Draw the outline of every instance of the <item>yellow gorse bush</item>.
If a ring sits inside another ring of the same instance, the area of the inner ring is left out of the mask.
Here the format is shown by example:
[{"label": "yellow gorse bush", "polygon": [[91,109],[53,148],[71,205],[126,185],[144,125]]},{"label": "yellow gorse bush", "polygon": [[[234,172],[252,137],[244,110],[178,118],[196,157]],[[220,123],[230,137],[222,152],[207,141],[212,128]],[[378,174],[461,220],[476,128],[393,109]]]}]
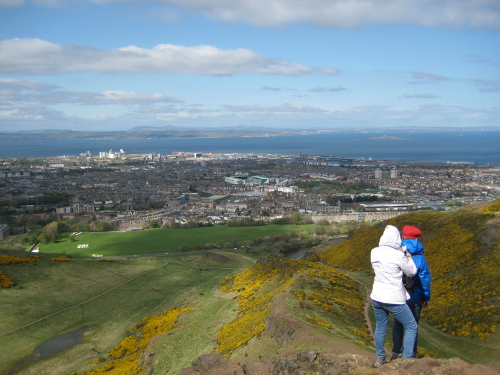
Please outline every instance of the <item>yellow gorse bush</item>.
[{"label": "yellow gorse bush", "polygon": [[20,257],[14,256],[4,255],[0,255],[0,265],[6,265],[22,263],[33,263],[41,259],[41,257],[36,255],[32,255]]},{"label": "yellow gorse bush", "polygon": [[431,283],[432,301],[430,307],[424,310],[422,318],[433,324],[439,325],[443,331],[458,336],[476,336],[483,339],[496,332],[496,323],[500,316],[500,236],[494,222],[488,223],[492,218],[497,218],[500,210],[500,199],[481,209],[468,209],[444,213],[429,212],[425,211],[398,216],[372,228],[359,229],[352,233],[348,240],[317,255],[313,259],[321,261],[332,266],[352,270],[371,270],[370,257],[370,250],[376,246],[387,223],[401,228],[405,225],[412,225],[422,229],[423,235],[419,238],[425,248],[425,255],[431,271],[432,279]]},{"label": "yellow gorse bush", "polygon": [[[9,265],[23,263],[33,263],[42,258],[36,255],[32,255],[20,257],[14,256],[4,255],[0,255],[0,265]],[[15,282],[3,272],[0,271],[0,287],[4,288],[8,288],[10,287],[15,286]]]},{"label": "yellow gorse bush", "polygon": [[14,286],[15,284],[15,282],[9,277],[4,273],[1,270],[0,272],[0,287],[4,288],[8,288]]},{"label": "yellow gorse bush", "polygon": [[[138,333],[129,336],[124,339],[114,348],[108,351],[107,361],[100,367],[84,373],[86,375],[137,375],[146,370],[140,366],[140,360],[143,353],[151,341],[154,337],[173,329],[177,320],[182,313],[191,310],[191,308],[173,308],[158,315],[144,318],[136,325],[130,328]],[[89,363],[99,363],[91,360]]]},{"label": "yellow gorse bush", "polygon": [[52,258],[51,261],[58,262],[74,262],[74,260],[70,258],[66,257],[59,257],[55,258]]},{"label": "yellow gorse bush", "polygon": [[333,327],[330,323],[326,322],[321,319],[317,317],[311,317],[313,318],[306,317],[305,320],[310,323],[322,326],[328,329],[332,329]]},{"label": "yellow gorse bush", "polygon": [[[223,280],[220,289],[225,292],[237,292],[236,300],[239,304],[237,318],[232,322],[224,326],[217,335],[217,340],[219,353],[228,355],[236,349],[264,331],[266,318],[270,313],[271,299],[278,294],[283,292],[300,278],[306,280],[316,280],[316,285],[322,285],[308,295],[303,290],[296,290],[292,293],[300,300],[309,300],[331,313],[338,314],[337,309],[350,315],[360,322],[360,329],[364,329],[363,302],[363,297],[358,284],[343,273],[323,265],[306,261],[275,258],[264,258],[250,268]],[[331,328],[329,324],[316,317],[310,317],[312,323]]]}]

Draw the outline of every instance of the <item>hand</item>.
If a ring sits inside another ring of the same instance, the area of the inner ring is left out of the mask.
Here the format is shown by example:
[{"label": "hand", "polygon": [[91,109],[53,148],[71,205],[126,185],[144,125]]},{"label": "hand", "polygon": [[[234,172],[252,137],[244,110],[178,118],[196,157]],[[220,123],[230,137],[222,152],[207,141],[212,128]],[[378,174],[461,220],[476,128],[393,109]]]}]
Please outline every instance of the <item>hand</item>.
[{"label": "hand", "polygon": [[411,252],[410,254],[407,250],[405,253],[405,256],[408,258],[412,258]]},{"label": "hand", "polygon": [[422,306],[423,308],[427,308],[429,305],[429,301],[424,301]]}]

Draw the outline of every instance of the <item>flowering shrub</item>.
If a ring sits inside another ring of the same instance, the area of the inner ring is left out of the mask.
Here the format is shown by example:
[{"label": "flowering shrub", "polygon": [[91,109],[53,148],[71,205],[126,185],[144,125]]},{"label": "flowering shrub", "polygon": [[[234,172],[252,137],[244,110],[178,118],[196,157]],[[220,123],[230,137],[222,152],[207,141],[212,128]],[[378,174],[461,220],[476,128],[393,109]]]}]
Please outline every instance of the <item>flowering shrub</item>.
[{"label": "flowering shrub", "polygon": [[[192,309],[188,308],[173,308],[158,315],[144,318],[135,326],[131,327],[132,330],[137,331],[137,333],[129,336],[124,339],[114,348],[108,351],[108,356],[106,362],[100,367],[84,373],[88,375],[137,375],[143,372],[145,368],[140,366],[140,359],[151,340],[158,335],[169,331],[173,329],[178,318],[182,313]],[[87,363],[100,363],[96,360]]]},{"label": "flowering shrub", "polygon": [[50,259],[55,262],[74,262],[74,260],[70,258],[66,257],[59,257],[55,258]]},{"label": "flowering shrub", "polygon": [[[364,329],[363,298],[357,283],[341,272],[323,265],[306,261],[275,258],[263,258],[251,268],[223,280],[220,289],[225,292],[237,292],[238,309],[239,313],[236,319],[222,328],[217,335],[217,340],[219,353],[229,355],[237,348],[263,332],[265,328],[265,319],[270,313],[270,307],[272,298],[285,290],[295,282],[298,278],[313,281],[313,284],[318,286],[313,292],[308,295],[302,290],[295,290],[293,293],[298,300],[310,300],[332,314],[340,314],[337,310],[345,312],[360,322],[360,329]],[[314,317],[305,320],[330,328],[330,324]]]},{"label": "flowering shrub", "polygon": [[8,288],[14,286],[15,284],[15,282],[4,273],[1,270],[0,273],[0,287],[4,288]]},{"label": "flowering shrub", "polygon": [[310,323],[322,326],[328,329],[332,329],[333,327],[331,324],[324,321],[319,318],[315,317],[311,318],[307,317],[305,320]]},{"label": "flowering shrub", "polygon": [[401,228],[405,225],[412,225],[422,229],[423,235],[419,238],[425,248],[425,255],[431,271],[432,304],[424,310],[422,318],[432,324],[439,325],[443,332],[458,336],[474,336],[483,339],[496,332],[496,324],[500,316],[500,244],[498,230],[494,220],[489,223],[490,219],[497,218],[500,210],[500,199],[480,209],[469,209],[454,211],[450,213],[421,212],[402,215],[391,219],[381,225],[354,231],[348,240],[317,255],[314,259],[333,266],[353,270],[371,270],[370,257],[371,248],[376,247],[386,223]]},{"label": "flowering shrub", "polygon": [[[14,256],[4,255],[0,255],[0,265],[9,265],[21,263],[33,263],[42,258],[36,255],[32,255],[20,257]],[[14,286],[15,286],[15,282],[9,277],[4,273],[0,271],[0,287],[4,288],[8,288]]]},{"label": "flowering shrub", "polygon": [[20,257],[15,256],[1,255],[0,256],[0,265],[6,265],[22,263],[33,263],[41,259],[41,257],[36,255],[32,255]]}]

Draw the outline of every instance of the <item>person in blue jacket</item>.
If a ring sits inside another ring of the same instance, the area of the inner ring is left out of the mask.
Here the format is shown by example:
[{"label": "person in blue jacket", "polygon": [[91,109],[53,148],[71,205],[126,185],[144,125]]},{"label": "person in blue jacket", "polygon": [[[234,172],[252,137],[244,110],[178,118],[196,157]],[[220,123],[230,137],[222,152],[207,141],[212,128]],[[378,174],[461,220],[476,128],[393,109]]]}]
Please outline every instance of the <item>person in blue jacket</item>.
[{"label": "person in blue jacket", "polygon": [[[424,255],[424,246],[419,242],[418,237],[422,235],[422,231],[414,226],[404,226],[402,230],[402,240],[401,245],[406,247],[406,251],[410,253],[417,268],[417,273],[410,282],[407,280],[408,285],[406,285],[410,298],[406,301],[414,316],[417,325],[420,318],[422,308],[428,307],[431,296],[430,284],[431,278],[430,271]],[[393,329],[393,338],[394,346],[392,352],[392,360],[402,357],[403,347],[403,325],[396,320]],[[416,358],[418,334],[413,349],[413,358]]]}]

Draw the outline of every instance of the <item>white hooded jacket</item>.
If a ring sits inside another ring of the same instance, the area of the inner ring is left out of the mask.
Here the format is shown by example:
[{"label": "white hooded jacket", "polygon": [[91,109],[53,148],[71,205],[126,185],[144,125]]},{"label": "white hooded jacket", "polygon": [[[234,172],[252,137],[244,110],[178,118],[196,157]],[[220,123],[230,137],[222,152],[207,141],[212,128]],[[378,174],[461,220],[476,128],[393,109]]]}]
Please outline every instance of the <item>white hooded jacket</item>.
[{"label": "white hooded jacket", "polygon": [[405,304],[410,297],[403,285],[402,280],[403,273],[409,276],[413,276],[417,273],[417,269],[412,259],[405,256],[403,247],[401,247],[401,237],[398,229],[392,225],[388,225],[380,239],[378,247],[371,250],[371,259],[372,267],[375,273],[374,283],[371,295],[371,299],[381,303],[396,304]]}]

